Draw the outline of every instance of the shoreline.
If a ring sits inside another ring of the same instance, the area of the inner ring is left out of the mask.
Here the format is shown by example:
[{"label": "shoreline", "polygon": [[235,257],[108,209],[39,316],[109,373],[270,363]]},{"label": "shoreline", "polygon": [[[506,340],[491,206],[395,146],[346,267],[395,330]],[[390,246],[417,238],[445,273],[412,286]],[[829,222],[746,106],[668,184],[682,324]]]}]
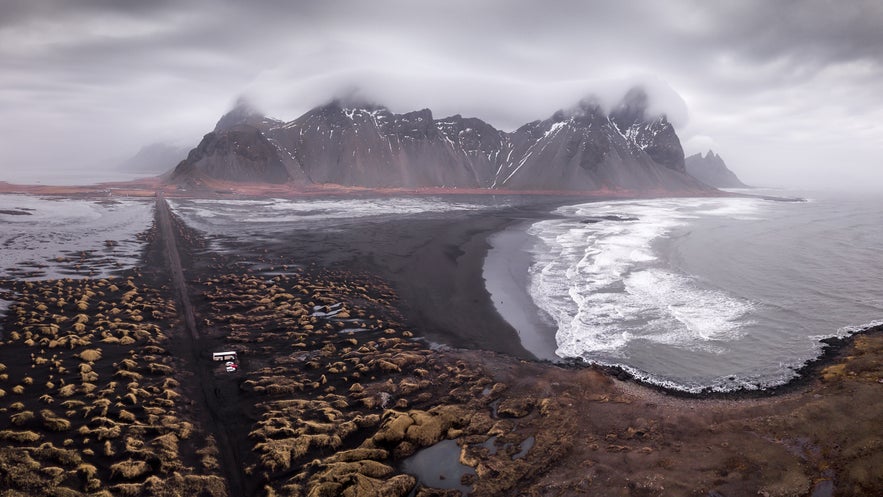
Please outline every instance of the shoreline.
[{"label": "shoreline", "polygon": [[541,316],[546,313],[536,305],[530,296],[529,287],[530,280],[529,269],[532,263],[529,244],[533,243],[527,231],[532,222],[525,221],[512,224],[488,237],[487,242],[490,247],[486,253],[482,274],[494,308],[516,331],[524,347],[538,359],[558,364],[567,360],[556,355],[557,345],[555,338],[556,328]]},{"label": "shoreline", "polygon": [[603,372],[604,374],[621,381],[630,383],[670,397],[688,400],[729,400],[734,401],[773,398],[803,391],[812,385],[826,368],[836,364],[847,358],[847,351],[853,346],[855,341],[863,336],[876,337],[883,337],[883,324],[861,330],[844,337],[830,337],[818,341],[825,345],[818,356],[806,362],[799,368],[795,370],[795,376],[785,383],[765,388],[753,389],[742,388],[728,391],[715,391],[707,387],[703,390],[696,392],[672,388],[641,379],[619,366],[590,363],[578,358],[567,358],[556,364],[566,368],[581,369],[587,368]]},{"label": "shoreline", "polygon": [[115,195],[154,196],[157,191],[162,191],[167,198],[182,197],[205,198],[265,198],[269,196],[278,196],[284,198],[310,198],[322,196],[337,197],[457,195],[547,197],[577,197],[591,199],[622,199],[672,197],[733,197],[741,195],[715,189],[672,191],[660,189],[650,189],[641,191],[600,189],[596,190],[519,190],[480,188],[420,187],[372,187],[346,186],[335,184],[263,183],[247,183],[216,180],[202,181],[198,185],[187,187],[167,182],[161,175],[129,181],[113,181],[83,185],[61,185],[17,184],[0,180],[0,193],[81,196],[111,196]]},{"label": "shoreline", "polygon": [[[463,223],[451,222],[455,229],[439,232],[445,235],[429,244],[444,244],[451,251],[460,252],[458,263],[435,273],[435,277],[443,279],[451,277],[449,271],[472,273],[477,266],[481,278],[476,278],[461,274],[453,277],[458,283],[455,287],[460,291],[472,288],[476,280],[480,280],[484,288],[470,293],[468,298],[454,298],[454,309],[471,299],[478,298],[496,314],[499,320],[497,331],[507,328],[507,333],[501,337],[503,341],[515,334],[524,353],[514,353],[495,346],[478,346],[470,340],[462,341],[460,334],[433,333],[426,338],[433,342],[441,342],[455,349],[482,350],[507,354],[520,359],[569,368],[585,368],[603,371],[608,375],[670,396],[687,399],[727,399],[734,400],[772,397],[797,391],[805,387],[826,367],[843,358],[842,353],[859,335],[883,333],[883,325],[868,328],[843,337],[832,336],[818,341],[825,344],[817,356],[803,363],[788,382],[764,388],[752,389],[744,387],[727,391],[716,391],[709,388],[696,392],[674,388],[641,379],[620,366],[592,363],[580,358],[562,358],[554,354],[556,347],[554,326],[546,323],[531,310],[542,312],[531,299],[528,289],[528,276],[526,271],[518,272],[518,268],[527,268],[531,261],[525,244],[531,243],[525,231],[534,221],[546,219],[555,215],[542,215],[543,208],[531,206],[517,214],[504,212],[491,213],[491,217],[505,217],[506,221],[494,226],[483,225],[477,231],[471,219]],[[402,289],[403,313],[407,319],[415,311],[419,317],[414,323],[415,328],[438,328],[438,315],[446,313],[439,305],[414,296],[410,276],[397,270],[392,278],[381,268],[375,267],[384,278],[388,278],[396,290]],[[441,321],[449,326],[449,330],[462,330],[462,322],[458,325],[448,321]],[[488,258],[495,249],[502,253],[494,254],[497,260],[488,267]],[[468,240],[459,238],[457,229],[470,234]],[[504,302],[501,306],[496,299],[498,291]],[[505,243],[494,244],[494,238],[505,239]],[[513,310],[518,314],[513,316],[503,314]],[[482,217],[482,213],[469,215]],[[450,243],[459,239],[462,243]]]}]

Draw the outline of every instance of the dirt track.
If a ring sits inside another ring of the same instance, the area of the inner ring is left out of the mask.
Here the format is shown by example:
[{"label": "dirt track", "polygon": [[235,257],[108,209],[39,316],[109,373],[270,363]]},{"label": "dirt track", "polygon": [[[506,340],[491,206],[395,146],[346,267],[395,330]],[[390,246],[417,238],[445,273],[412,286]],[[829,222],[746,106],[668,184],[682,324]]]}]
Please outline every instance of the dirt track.
[{"label": "dirt track", "polygon": [[194,399],[203,415],[204,430],[215,437],[218,444],[223,474],[227,481],[231,496],[242,496],[250,494],[246,489],[237,450],[231,442],[231,434],[220,413],[220,387],[204,358],[211,352],[200,345],[201,335],[197,325],[196,315],[187,287],[172,218],[169,207],[161,192],[157,192],[156,201],[156,220],[168,264],[169,276],[174,289],[178,311],[186,329],[180,335],[183,352],[181,356],[192,375],[187,376],[191,383],[189,390],[195,394]]}]

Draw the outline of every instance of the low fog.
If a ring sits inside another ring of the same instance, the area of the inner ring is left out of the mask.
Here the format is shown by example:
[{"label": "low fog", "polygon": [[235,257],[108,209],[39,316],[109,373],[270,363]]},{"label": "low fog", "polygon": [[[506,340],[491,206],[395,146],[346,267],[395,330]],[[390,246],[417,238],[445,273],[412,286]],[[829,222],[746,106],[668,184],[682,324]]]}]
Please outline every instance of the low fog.
[{"label": "low fog", "polygon": [[883,184],[883,91],[883,7],[875,0],[834,4],[820,0],[794,2],[677,0],[672,2],[490,1],[415,2],[406,0],[248,3],[206,1],[84,2],[10,0],[0,5],[0,113],[0,180],[53,182],[65,177],[100,177],[148,144],[195,145],[242,94],[270,116],[288,121],[337,95],[349,93],[401,112],[427,107],[438,117],[455,114],[479,117],[507,131],[593,95],[609,106],[635,83],[647,87],[654,112],[665,112],[676,126],[688,155],[713,149],[748,184],[802,188],[872,188]]}]

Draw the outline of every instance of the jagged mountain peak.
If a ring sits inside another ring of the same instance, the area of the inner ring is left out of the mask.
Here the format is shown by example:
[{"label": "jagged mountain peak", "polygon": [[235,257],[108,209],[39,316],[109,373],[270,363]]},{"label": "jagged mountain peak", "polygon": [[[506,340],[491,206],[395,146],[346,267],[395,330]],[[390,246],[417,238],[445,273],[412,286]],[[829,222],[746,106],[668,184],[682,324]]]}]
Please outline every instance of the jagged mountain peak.
[{"label": "jagged mountain peak", "polygon": [[240,96],[232,108],[227,113],[222,116],[216,124],[214,131],[219,131],[230,128],[254,119],[263,119],[264,115],[253,106],[246,97]]},{"label": "jagged mountain peak", "polygon": [[566,109],[562,109],[554,113],[550,118],[553,123],[568,121],[581,122],[590,122],[605,117],[600,101],[595,97],[590,96],[582,99],[573,107]]},{"label": "jagged mountain peak", "polygon": [[368,112],[389,111],[386,107],[375,102],[365,99],[350,97],[339,97],[333,99],[317,108],[329,111],[363,111]]},{"label": "jagged mountain peak", "polygon": [[282,121],[267,117],[260,111],[244,96],[240,96],[237,100],[233,108],[221,117],[214,128],[214,132],[220,132],[231,129],[240,125],[246,125],[264,131],[274,126],[282,124]]},{"label": "jagged mountain peak", "polygon": [[638,86],[629,89],[622,99],[613,109],[610,113],[611,120],[622,130],[627,129],[637,123],[643,122],[647,120],[646,115],[649,102],[649,97],[643,87]]},{"label": "jagged mountain peak", "polygon": [[705,156],[699,153],[690,156],[685,159],[686,170],[688,174],[711,186],[719,188],[743,188],[748,187],[727,166],[723,159],[719,154],[715,154],[712,150],[708,150]]},{"label": "jagged mountain peak", "polygon": [[[244,101],[218,123],[221,131],[207,135],[204,141],[179,168],[176,179],[196,175],[229,179],[248,177],[244,171],[254,169],[272,181],[296,181],[349,186],[419,188],[425,187],[496,188],[531,190],[657,189],[677,191],[703,189],[702,185],[683,173],[683,151],[673,128],[663,117],[650,121],[638,119],[646,114],[646,92],[634,90],[616,110],[621,119],[634,122],[623,132],[597,98],[588,97],[546,119],[528,123],[512,132],[501,131],[481,119],[456,114],[435,120],[429,108],[399,114],[363,98],[354,98],[355,93],[333,99],[284,124],[272,125]],[[236,125],[250,126],[260,133],[250,133]]]}]

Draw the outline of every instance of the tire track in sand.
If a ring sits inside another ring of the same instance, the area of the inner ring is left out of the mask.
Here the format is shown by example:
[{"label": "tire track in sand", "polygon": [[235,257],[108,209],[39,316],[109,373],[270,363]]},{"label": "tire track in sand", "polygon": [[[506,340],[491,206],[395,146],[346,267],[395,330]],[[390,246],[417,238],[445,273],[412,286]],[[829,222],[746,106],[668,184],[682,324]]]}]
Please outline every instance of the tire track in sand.
[{"label": "tire track in sand", "polygon": [[222,474],[226,479],[229,492],[231,497],[243,496],[247,495],[240,461],[236,450],[231,441],[231,436],[220,414],[220,406],[215,394],[217,388],[213,372],[200,365],[200,357],[208,352],[198,345],[201,337],[197,324],[195,312],[190,298],[177,245],[177,238],[173,228],[171,212],[162,192],[156,192],[156,220],[164,246],[170,277],[174,289],[179,314],[185,324],[186,332],[181,335],[182,343],[185,349],[184,359],[193,374],[190,378],[192,391],[201,393],[195,401],[208,416],[204,417],[209,426],[203,426],[206,432],[214,436],[218,446]]}]

